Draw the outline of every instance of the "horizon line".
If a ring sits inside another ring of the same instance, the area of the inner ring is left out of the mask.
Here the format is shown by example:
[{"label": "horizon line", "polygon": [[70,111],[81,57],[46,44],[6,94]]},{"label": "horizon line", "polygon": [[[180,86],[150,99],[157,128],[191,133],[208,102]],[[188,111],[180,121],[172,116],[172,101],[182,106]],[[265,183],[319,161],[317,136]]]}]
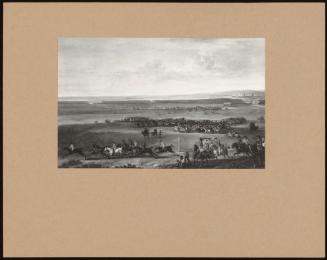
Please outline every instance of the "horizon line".
[{"label": "horizon line", "polygon": [[83,98],[90,97],[106,97],[119,98],[138,97],[166,97],[171,96],[169,97],[178,96],[183,96],[202,95],[211,95],[215,94],[232,92],[245,91],[261,92],[265,92],[265,89],[261,90],[249,89],[243,89],[241,90],[232,90],[220,91],[208,93],[202,92],[187,94],[174,94],[154,95],[128,95],[124,96],[120,95],[78,95],[74,96],[70,95],[64,96],[58,96],[58,98],[80,98],[85,97]]}]

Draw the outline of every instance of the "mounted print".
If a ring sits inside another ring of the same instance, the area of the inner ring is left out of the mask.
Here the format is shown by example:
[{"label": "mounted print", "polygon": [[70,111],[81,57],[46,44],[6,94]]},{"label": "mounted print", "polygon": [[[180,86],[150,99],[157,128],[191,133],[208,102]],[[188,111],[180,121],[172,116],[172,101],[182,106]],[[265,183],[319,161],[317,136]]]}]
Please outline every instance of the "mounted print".
[{"label": "mounted print", "polygon": [[219,168],[230,169],[265,168],[265,39],[260,38],[88,38],[59,38],[58,107],[58,168]]}]

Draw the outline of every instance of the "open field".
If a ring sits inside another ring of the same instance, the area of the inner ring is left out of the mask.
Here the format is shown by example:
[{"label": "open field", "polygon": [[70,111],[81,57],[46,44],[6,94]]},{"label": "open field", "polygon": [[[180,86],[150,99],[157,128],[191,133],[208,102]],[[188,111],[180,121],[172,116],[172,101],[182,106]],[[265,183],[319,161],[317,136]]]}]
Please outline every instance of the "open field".
[{"label": "open field", "polygon": [[[190,113],[183,112],[179,109],[163,109],[155,108],[140,110],[129,109],[129,113],[123,113],[119,110],[95,111],[91,115],[89,110],[79,114],[74,109],[70,108],[70,113],[66,106],[65,114],[59,111],[58,142],[58,166],[63,168],[70,167],[96,168],[119,167],[163,168],[172,168],[176,167],[176,160],[186,152],[189,152],[192,159],[193,148],[194,144],[199,144],[199,139],[206,137],[212,138],[217,137],[222,144],[230,147],[232,143],[237,142],[238,138],[234,137],[230,137],[225,134],[187,133],[182,133],[175,131],[173,127],[155,127],[163,132],[161,137],[153,136],[145,139],[141,133],[144,128],[138,128],[131,122],[114,121],[130,116],[145,116],[159,119],[166,118],[188,118],[194,120],[201,120],[205,119],[214,120],[219,120],[231,117],[245,117],[247,120],[247,124],[237,125],[235,127],[241,136],[247,135],[250,142],[254,144],[256,135],[264,136],[264,123],[257,120],[260,117],[264,117],[264,106],[259,106],[248,104],[239,104],[227,110],[207,111],[197,111]],[[119,158],[106,159],[101,155],[91,155],[93,143],[102,146],[113,143],[121,143],[130,139],[143,145],[145,141],[147,147],[157,147],[161,139],[166,145],[171,144],[173,145],[175,153],[168,153],[160,154],[159,158],[155,159],[149,155],[133,158]],[[238,158],[227,159],[221,158],[212,161],[204,167],[202,164],[201,168],[252,168],[252,162],[250,159],[242,157]],[[70,143],[74,143],[75,147],[82,148],[88,158],[84,160],[83,156],[74,154],[68,155],[64,148],[69,146]],[[255,131],[249,131],[249,122],[255,122],[259,128]],[[189,166],[195,168],[200,167],[197,165]],[[154,128],[149,129],[151,132]]]},{"label": "open field", "polygon": [[[224,98],[220,99],[188,100],[172,101],[168,102],[160,101],[122,101],[98,103],[89,103],[85,101],[63,102],[59,102],[58,107],[58,125],[73,124],[90,124],[96,122],[100,122],[119,120],[128,117],[142,116],[155,119],[172,118],[182,118],[198,120],[208,119],[209,120],[219,120],[230,117],[239,117],[243,116],[250,120],[257,120],[257,118],[264,115],[264,106],[245,103],[242,99]],[[221,109],[226,101],[232,104],[225,110]]]},{"label": "open field", "polygon": [[[120,124],[110,123],[109,125],[103,124],[64,126],[59,127],[59,167],[90,167],[95,168],[118,167],[122,167],[129,164],[144,168],[166,168],[174,167],[179,156],[189,152],[192,159],[193,153],[193,144],[199,144],[199,138],[207,137],[212,138],[217,136],[222,143],[229,146],[233,143],[237,142],[237,138],[228,136],[224,134],[183,133],[176,132],[170,127],[165,127],[161,128],[163,133],[162,137],[151,137],[146,139],[146,143],[148,147],[159,145],[159,140],[163,140],[165,144],[173,144],[175,153],[168,153],[160,154],[159,158],[147,157],[132,158],[112,159],[105,159],[100,155],[91,155],[91,148],[94,143],[99,144],[97,145],[121,142],[122,138],[126,140],[130,138],[140,143],[144,143],[144,138],[141,134],[141,129],[131,127],[129,123],[124,123]],[[66,156],[62,148],[68,145],[71,142],[75,143],[77,147],[84,147],[86,152],[90,154],[87,161],[81,155],[70,155]],[[243,168],[236,162],[242,162],[246,161],[245,165],[248,166],[252,163],[243,158],[239,161],[235,158],[232,160],[217,161],[211,168],[230,168],[226,165],[234,165],[233,168]],[[265,130],[261,129],[255,132],[251,132],[245,128],[239,131],[241,135],[248,135],[250,142],[254,142],[256,134],[263,135]],[[219,159],[223,159],[221,156]],[[73,163],[68,162],[73,161]]]},{"label": "open field", "polygon": [[[201,168],[252,168],[264,167],[265,102],[265,42],[263,38],[239,38],[235,39],[193,38],[71,38],[62,37],[58,43],[58,167],[86,167],[176,168],[188,167]],[[200,164],[191,164],[191,160]]]}]

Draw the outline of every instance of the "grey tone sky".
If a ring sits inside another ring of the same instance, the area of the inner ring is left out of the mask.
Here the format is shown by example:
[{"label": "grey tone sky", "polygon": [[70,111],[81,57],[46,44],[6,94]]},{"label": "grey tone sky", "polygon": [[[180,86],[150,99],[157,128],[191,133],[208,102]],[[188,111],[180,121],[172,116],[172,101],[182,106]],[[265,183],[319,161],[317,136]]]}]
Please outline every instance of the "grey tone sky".
[{"label": "grey tone sky", "polygon": [[213,93],[221,91],[238,90],[265,90],[265,40],[261,38],[223,39],[206,38],[59,38],[59,52],[58,56],[59,68],[58,82],[59,86],[59,97],[72,96],[95,96],[176,95],[199,93]]}]

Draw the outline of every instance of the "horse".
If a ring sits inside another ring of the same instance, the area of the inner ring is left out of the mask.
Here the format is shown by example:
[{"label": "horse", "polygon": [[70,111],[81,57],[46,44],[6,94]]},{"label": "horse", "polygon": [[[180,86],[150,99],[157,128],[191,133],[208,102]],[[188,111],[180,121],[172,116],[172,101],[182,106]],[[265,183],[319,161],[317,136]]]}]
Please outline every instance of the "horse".
[{"label": "horse", "polygon": [[143,148],[139,146],[133,146],[131,149],[131,153],[134,155],[140,154],[141,153]]},{"label": "horse", "polygon": [[252,155],[254,167],[255,169],[257,166],[261,166],[264,165],[264,150],[258,150],[258,148],[256,144],[251,144],[250,147]]},{"label": "horse", "polygon": [[92,150],[91,154],[94,154],[99,153],[104,154],[104,151],[107,146],[105,146],[103,147],[96,144],[93,144],[92,146]]},{"label": "horse", "polygon": [[75,148],[72,150],[68,147],[64,147],[64,149],[63,147],[64,151],[68,151],[69,154],[68,155],[74,154],[78,154],[84,157],[85,161],[86,159],[86,155],[83,150],[82,148]]},{"label": "horse", "polygon": [[204,161],[207,163],[209,162],[210,154],[210,152],[205,150],[201,151],[199,150],[193,154],[193,156],[194,164],[198,162],[199,161],[200,161],[200,165],[202,165]]},{"label": "horse", "polygon": [[250,157],[256,158],[258,155],[258,150],[256,144],[250,144],[248,145],[244,143],[239,143],[237,142],[232,144],[232,148],[234,148],[236,149],[236,153],[233,155],[238,155],[242,153]]},{"label": "horse", "polygon": [[109,157],[113,155],[114,153],[114,149],[108,146],[106,146],[103,151],[105,155]]},{"label": "horse", "polygon": [[225,158],[229,158],[230,157],[228,153],[228,149],[227,146],[223,145],[221,148],[221,155],[225,156],[223,157]]},{"label": "horse", "polygon": [[235,148],[236,149],[236,153],[233,155],[239,155],[243,153],[247,156],[251,156],[252,155],[249,145],[248,145],[244,143],[243,143],[236,142],[232,144],[232,148]]},{"label": "horse", "polygon": [[121,147],[117,147],[114,151],[115,154],[118,155],[122,155],[123,153],[123,148]]},{"label": "horse", "polygon": [[140,153],[143,154],[148,153],[154,157],[154,158],[158,158],[158,156],[156,152],[151,149],[153,148],[149,147],[143,147],[142,149],[141,147]]},{"label": "horse", "polygon": [[157,129],[153,129],[155,130],[151,132],[151,136],[158,136],[158,134]]},{"label": "horse", "polygon": [[193,159],[195,165],[198,162],[196,161],[200,161],[201,166],[205,160],[207,164],[209,162],[210,152],[201,148],[200,148],[195,144],[194,146]]},{"label": "horse", "polygon": [[154,150],[156,152],[167,152],[176,153],[173,151],[173,147],[175,147],[171,144],[169,145],[167,145],[164,147],[163,148],[159,146],[155,147]]},{"label": "horse", "polygon": [[218,159],[218,157],[220,154],[218,148],[216,149],[217,148],[213,148],[212,152],[215,159]]},{"label": "horse", "polygon": [[145,139],[145,137],[149,137],[149,130],[148,129],[144,129],[141,133],[144,137]]}]

